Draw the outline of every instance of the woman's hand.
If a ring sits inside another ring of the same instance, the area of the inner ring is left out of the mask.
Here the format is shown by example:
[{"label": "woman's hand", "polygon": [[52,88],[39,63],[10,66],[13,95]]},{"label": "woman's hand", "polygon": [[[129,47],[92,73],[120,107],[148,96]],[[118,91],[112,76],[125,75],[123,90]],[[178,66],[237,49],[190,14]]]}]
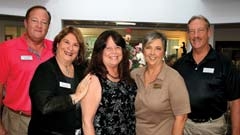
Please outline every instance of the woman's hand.
[{"label": "woman's hand", "polygon": [[90,82],[91,82],[91,75],[89,74],[85,76],[83,80],[79,83],[76,89],[76,92],[73,94],[71,96],[73,103],[74,104],[75,104],[81,100],[86,94],[88,90]]}]

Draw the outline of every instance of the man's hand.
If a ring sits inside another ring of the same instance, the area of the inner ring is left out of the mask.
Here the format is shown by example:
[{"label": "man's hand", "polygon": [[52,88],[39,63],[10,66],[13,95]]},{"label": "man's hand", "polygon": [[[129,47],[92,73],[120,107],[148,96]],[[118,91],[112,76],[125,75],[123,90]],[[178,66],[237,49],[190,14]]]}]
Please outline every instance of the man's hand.
[{"label": "man's hand", "polygon": [[5,128],[2,123],[1,121],[0,124],[0,135],[7,135],[7,132]]}]

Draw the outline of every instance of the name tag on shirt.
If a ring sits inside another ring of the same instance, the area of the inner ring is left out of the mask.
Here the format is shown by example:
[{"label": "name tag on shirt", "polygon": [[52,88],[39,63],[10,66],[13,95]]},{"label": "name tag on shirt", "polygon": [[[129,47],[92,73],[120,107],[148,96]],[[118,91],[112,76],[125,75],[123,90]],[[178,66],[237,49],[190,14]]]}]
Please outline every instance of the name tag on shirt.
[{"label": "name tag on shirt", "polygon": [[203,73],[214,73],[214,68],[203,68]]},{"label": "name tag on shirt", "polygon": [[33,60],[33,57],[30,55],[21,55],[21,60]]},{"label": "name tag on shirt", "polygon": [[69,83],[63,82],[59,82],[59,86],[65,88],[69,88],[70,89],[71,88],[71,84]]},{"label": "name tag on shirt", "polygon": [[153,88],[156,89],[160,89],[161,88],[161,84],[157,83],[155,83],[154,85],[153,83]]}]

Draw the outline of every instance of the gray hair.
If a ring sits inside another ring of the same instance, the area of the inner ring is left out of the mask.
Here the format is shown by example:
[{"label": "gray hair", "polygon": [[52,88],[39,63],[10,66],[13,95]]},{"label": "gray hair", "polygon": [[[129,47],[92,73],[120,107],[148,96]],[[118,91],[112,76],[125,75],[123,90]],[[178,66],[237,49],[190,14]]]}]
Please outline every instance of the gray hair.
[{"label": "gray hair", "polygon": [[160,39],[161,40],[163,44],[164,50],[166,53],[167,43],[167,39],[165,35],[163,33],[155,31],[153,31],[148,33],[147,33],[144,39],[143,40],[143,50],[146,46],[146,45],[150,44],[153,40]]},{"label": "gray hair", "polygon": [[206,27],[209,28],[210,28],[210,23],[208,19],[202,15],[194,15],[196,16],[192,16],[188,22],[188,27],[189,25],[192,21],[193,21],[197,19],[202,20],[206,23]]}]

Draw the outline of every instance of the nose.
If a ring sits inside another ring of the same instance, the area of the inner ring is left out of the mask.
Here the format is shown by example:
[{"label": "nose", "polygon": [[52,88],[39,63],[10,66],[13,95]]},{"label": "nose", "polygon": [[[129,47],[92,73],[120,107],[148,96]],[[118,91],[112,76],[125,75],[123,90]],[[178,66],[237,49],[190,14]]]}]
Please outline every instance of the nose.
[{"label": "nose", "polygon": [[68,46],[69,51],[70,50],[73,50],[73,46],[75,45],[71,44]]},{"label": "nose", "polygon": [[117,51],[118,50],[114,47],[110,48],[110,50],[111,53],[116,53]]},{"label": "nose", "polygon": [[194,37],[198,37],[199,33],[199,31],[197,29],[194,33]]},{"label": "nose", "polygon": [[113,48],[113,52],[116,53],[117,52],[117,48]]},{"label": "nose", "polygon": [[195,29],[197,30],[192,30],[190,31],[190,35],[194,37],[198,37],[200,35],[205,31],[201,29]]},{"label": "nose", "polygon": [[154,54],[155,50],[153,49],[152,48],[150,53],[153,54]]},{"label": "nose", "polygon": [[41,27],[42,25],[41,21],[37,21],[37,23],[36,23],[38,27]]},{"label": "nose", "polygon": [[37,22],[36,20],[36,23],[38,27],[42,27],[46,25],[47,25],[46,22],[38,20]]}]

